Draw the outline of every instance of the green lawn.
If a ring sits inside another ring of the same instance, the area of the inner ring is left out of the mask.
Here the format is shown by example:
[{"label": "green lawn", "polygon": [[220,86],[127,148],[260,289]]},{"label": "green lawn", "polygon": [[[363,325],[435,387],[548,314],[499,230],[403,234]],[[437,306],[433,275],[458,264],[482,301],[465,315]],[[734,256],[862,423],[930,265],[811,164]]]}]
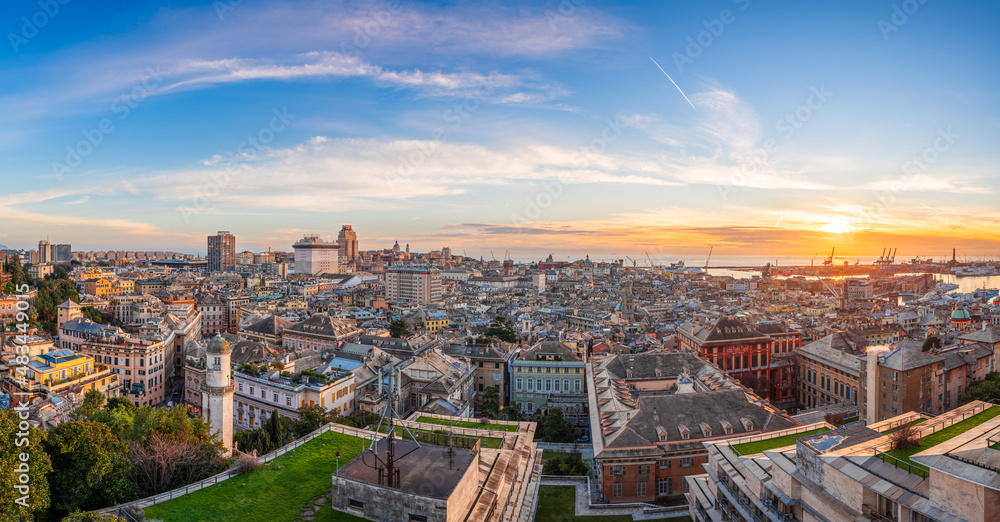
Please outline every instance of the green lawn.
[{"label": "green lawn", "polygon": [[432,417],[421,416],[416,420],[420,422],[475,429],[487,429],[497,431],[514,432],[518,429],[516,425],[495,424],[484,424],[479,422],[467,421],[460,421],[445,419],[440,419]]},{"label": "green lawn", "polygon": [[[340,464],[344,465],[363,451],[364,439],[333,432],[326,432],[291,452],[283,455],[252,472],[232,477],[225,481],[182,497],[146,508],[145,513],[148,520],[179,521],[259,521],[263,522],[296,520],[301,512],[314,499],[329,492],[331,476],[336,466],[335,451],[341,451]],[[345,513],[333,512],[328,499],[314,520],[328,521],[352,521],[361,519]]]},{"label": "green lawn", "polygon": [[893,449],[886,453],[900,460],[908,463],[922,470],[927,471],[927,467],[913,461],[909,458],[915,454],[928,449],[946,441],[1000,415],[1000,407],[991,407],[966,419],[934,433],[930,434],[923,438],[917,446],[905,449]]},{"label": "green lawn", "polygon": [[[633,518],[629,515],[585,516],[575,516],[575,486],[555,486],[541,485],[539,489],[538,504],[535,518],[535,522],[632,522]],[[687,516],[680,517],[656,519],[651,522],[691,522],[691,518]]]},{"label": "green lawn", "polygon": [[760,453],[777,448],[793,445],[797,439],[807,436],[829,431],[829,428],[821,428],[815,430],[799,433],[791,434],[774,438],[734,445],[730,447],[739,455],[751,455]]}]

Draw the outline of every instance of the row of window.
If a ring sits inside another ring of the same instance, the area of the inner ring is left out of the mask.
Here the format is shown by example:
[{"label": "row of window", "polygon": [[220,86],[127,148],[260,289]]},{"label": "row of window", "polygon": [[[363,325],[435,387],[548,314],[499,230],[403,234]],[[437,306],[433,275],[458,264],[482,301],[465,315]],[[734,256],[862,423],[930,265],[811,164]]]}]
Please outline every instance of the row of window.
[{"label": "row of window", "polygon": [[[528,378],[524,380],[520,377],[515,379],[515,391],[540,392],[569,393],[582,393],[582,379],[574,379],[571,392],[571,379],[536,379]],[[526,380],[526,388],[524,385]]]},{"label": "row of window", "polygon": [[578,367],[559,367],[543,366],[539,367],[527,366],[517,366],[514,371],[526,373],[551,373],[582,374],[582,368]]},{"label": "row of window", "polygon": [[[656,483],[658,495],[668,495],[673,494],[673,477],[659,478]],[[635,497],[643,497],[647,496],[647,484],[644,480],[635,484]],[[612,498],[621,498],[623,495],[623,483],[612,483]],[[688,490],[686,481],[681,478],[681,490],[686,491]]]}]

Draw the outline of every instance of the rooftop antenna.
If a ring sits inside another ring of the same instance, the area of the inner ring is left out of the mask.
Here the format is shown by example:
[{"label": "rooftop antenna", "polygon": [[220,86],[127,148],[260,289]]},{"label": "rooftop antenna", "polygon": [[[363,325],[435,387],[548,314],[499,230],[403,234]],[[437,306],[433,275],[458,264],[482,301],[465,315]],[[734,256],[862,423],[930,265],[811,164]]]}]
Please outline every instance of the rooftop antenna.
[{"label": "rooftop antenna", "polygon": [[[368,464],[362,454],[362,462],[370,467],[377,469],[379,485],[394,488],[400,488],[400,471],[395,461],[404,457],[419,448],[420,444],[404,424],[395,409],[395,403],[398,398],[398,391],[400,375],[400,369],[389,368],[379,370],[379,383],[388,378],[388,385],[384,390],[381,396],[386,400],[386,405],[382,412],[371,443],[368,448],[375,460],[375,464]],[[409,452],[397,457],[395,453],[395,429],[394,418],[398,420],[400,425],[412,441],[416,443],[416,447]],[[383,422],[387,424],[386,437],[386,451],[384,459],[379,456],[377,450],[378,436]]]}]

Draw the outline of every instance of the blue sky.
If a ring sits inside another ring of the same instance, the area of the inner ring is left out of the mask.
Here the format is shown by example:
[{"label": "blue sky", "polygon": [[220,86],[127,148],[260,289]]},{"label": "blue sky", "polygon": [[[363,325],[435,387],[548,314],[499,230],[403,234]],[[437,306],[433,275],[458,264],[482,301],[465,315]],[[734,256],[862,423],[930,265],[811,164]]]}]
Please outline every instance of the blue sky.
[{"label": "blue sky", "polygon": [[292,2],[68,2],[51,15],[34,2],[3,3],[0,18],[6,41],[0,47],[0,157],[4,196],[0,203],[0,243],[24,248],[44,237],[82,249],[130,248],[205,251],[205,236],[221,229],[235,232],[240,250],[285,249],[305,232],[334,237],[342,224],[353,223],[364,248],[387,248],[397,239],[422,251],[446,246],[476,254],[509,249],[521,259],[556,250],[594,254],[699,252],[809,255],[834,245],[858,255],[878,255],[880,246],[895,244],[907,255],[941,255],[955,245],[973,255],[1000,254],[996,145],[1000,129],[997,5],[992,2],[771,2],[753,1],[602,3],[582,0],[544,3]]}]

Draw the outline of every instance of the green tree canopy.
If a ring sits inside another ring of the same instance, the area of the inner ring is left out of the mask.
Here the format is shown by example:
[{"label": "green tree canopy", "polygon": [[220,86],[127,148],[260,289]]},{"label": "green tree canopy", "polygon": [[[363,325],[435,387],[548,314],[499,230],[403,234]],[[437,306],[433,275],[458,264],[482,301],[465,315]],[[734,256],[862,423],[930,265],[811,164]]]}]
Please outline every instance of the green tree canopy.
[{"label": "green tree canopy", "polygon": [[45,447],[51,459],[53,471],[48,475],[54,506],[69,513],[78,509],[90,510],[102,508],[134,498],[134,490],[127,477],[131,464],[127,456],[127,447],[105,424],[84,420],[75,420],[58,425],[49,432]]},{"label": "green tree canopy", "polygon": [[518,340],[518,335],[514,328],[512,323],[507,319],[501,316],[497,316],[487,329],[486,336],[498,339],[510,343],[516,343]]},{"label": "green tree canopy", "polygon": [[926,352],[931,349],[937,349],[941,347],[942,343],[941,339],[935,336],[931,336],[926,339],[922,346],[922,351]]},{"label": "green tree canopy", "polygon": [[543,475],[578,476],[588,475],[588,466],[582,459],[580,453],[567,453],[565,454],[558,454],[545,460],[543,467]]},{"label": "green tree canopy", "polygon": [[398,319],[393,321],[387,326],[391,337],[398,338],[408,337],[412,335],[408,325],[403,319]]},{"label": "green tree canopy", "polygon": [[[29,428],[27,438],[18,435],[20,419],[13,410],[0,410],[0,458],[0,500],[0,522],[15,522],[23,520],[32,520],[32,512],[48,509],[50,502],[50,493],[47,475],[52,469],[50,458],[44,450],[45,432],[37,428]],[[23,465],[27,465],[28,491],[20,491],[14,486],[24,486],[19,479],[22,474],[16,471]],[[17,445],[23,439],[27,439],[27,445]],[[22,453],[28,457],[27,463],[21,459]],[[17,499],[23,499],[20,504]]]},{"label": "green tree canopy", "polygon": [[573,431],[573,426],[568,420],[564,419],[561,408],[549,408],[546,415],[542,416],[539,422],[538,436],[543,442],[566,443],[574,442],[575,437]]},{"label": "green tree canopy", "polygon": [[983,380],[970,383],[962,394],[961,403],[964,404],[975,400],[988,401],[995,399],[1000,399],[1000,373],[996,372],[989,372]]},{"label": "green tree canopy", "polygon": [[499,415],[500,411],[500,400],[498,388],[493,386],[490,386],[485,390],[481,405],[481,412],[483,416],[493,419]]}]

